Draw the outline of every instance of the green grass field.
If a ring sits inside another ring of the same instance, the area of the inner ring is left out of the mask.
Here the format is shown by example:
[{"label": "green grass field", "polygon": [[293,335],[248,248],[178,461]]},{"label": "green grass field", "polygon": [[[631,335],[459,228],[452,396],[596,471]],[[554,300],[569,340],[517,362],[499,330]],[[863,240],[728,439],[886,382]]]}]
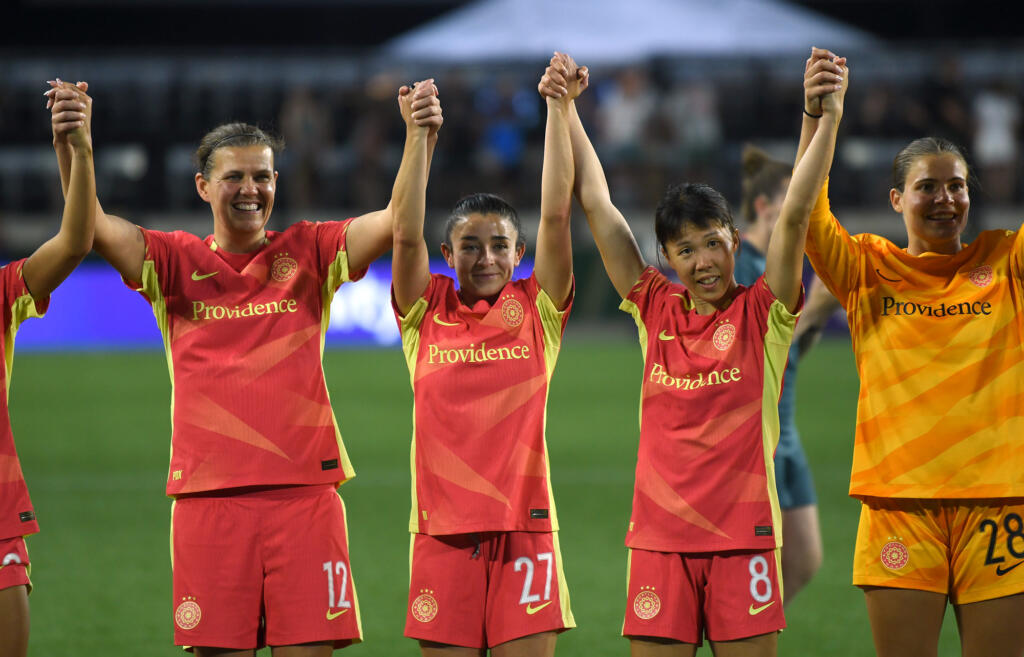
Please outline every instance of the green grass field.
[{"label": "green grass field", "polygon": [[[10,396],[15,437],[43,532],[29,540],[33,571],[31,656],[39,657],[90,655],[180,655],[172,643],[168,533],[170,503],[163,493],[169,449],[169,385],[165,359],[160,352],[104,354],[18,354]],[[628,655],[628,643],[619,636],[624,605],[625,557],[623,538],[629,514],[636,447],[640,357],[636,342],[598,341],[574,337],[571,327],[550,394],[548,432],[552,475],[561,523],[561,544],[578,628],[559,638],[559,656]],[[402,637],[407,592],[409,476],[408,459],[411,419],[411,395],[402,355],[397,351],[330,351],[324,364],[335,409],[358,476],[342,488],[348,510],[352,561],[366,641],[341,655],[417,655],[415,643]],[[779,639],[780,656],[834,655],[854,657],[874,654],[861,593],[849,584],[858,504],[846,496],[857,385],[848,343],[826,340],[806,359],[800,372],[799,413],[801,431],[818,486],[826,561],[816,580],[786,609],[789,627]],[[939,654],[960,654],[949,612]]]}]

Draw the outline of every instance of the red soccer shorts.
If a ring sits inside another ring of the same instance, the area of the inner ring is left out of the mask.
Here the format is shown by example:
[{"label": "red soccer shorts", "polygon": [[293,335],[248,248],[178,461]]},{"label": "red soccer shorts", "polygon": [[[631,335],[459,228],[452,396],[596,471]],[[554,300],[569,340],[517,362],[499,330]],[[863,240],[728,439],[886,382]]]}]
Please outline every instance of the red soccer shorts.
[{"label": "red soccer shorts", "polygon": [[351,577],[343,501],[330,484],[264,489],[238,494],[219,493],[178,498],[172,508],[172,542],[175,639],[176,645],[218,647],[241,650],[333,640],[336,649],[361,640],[361,627],[355,590]]},{"label": "red soccer shorts", "polygon": [[24,537],[17,537],[6,539],[0,539],[0,589],[4,589],[24,585],[31,591],[32,586],[29,578],[30,572],[30,563],[26,543]]},{"label": "red soccer shorts", "polygon": [[778,631],[785,627],[780,581],[779,551],[737,551],[689,554],[657,552],[631,548],[628,565],[627,606],[622,634],[626,636],[667,638],[700,646],[705,635],[712,641],[730,641]]},{"label": "red soccer shorts", "polygon": [[561,631],[574,627],[556,532],[484,532],[447,536],[413,535],[411,543],[411,569],[409,603],[405,633],[407,637],[445,644],[475,648],[489,648],[514,639],[549,631]]},{"label": "red soccer shorts", "polygon": [[1024,592],[1024,568],[1018,568],[1024,561],[1024,498],[935,500],[903,498],[864,498],[862,506],[855,553],[853,584],[858,585],[924,590],[948,595],[954,604],[965,604],[998,598]]}]

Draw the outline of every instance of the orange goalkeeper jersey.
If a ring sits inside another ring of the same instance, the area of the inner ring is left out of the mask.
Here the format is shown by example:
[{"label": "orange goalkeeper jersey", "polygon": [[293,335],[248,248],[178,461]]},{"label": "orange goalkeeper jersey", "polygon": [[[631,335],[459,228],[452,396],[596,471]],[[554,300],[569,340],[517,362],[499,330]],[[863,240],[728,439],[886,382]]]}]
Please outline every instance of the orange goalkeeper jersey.
[{"label": "orange goalkeeper jersey", "polygon": [[1019,231],[986,231],[955,255],[928,253],[915,257],[882,237],[866,234],[851,236],[830,213],[826,182],[810,220],[806,251],[820,278],[846,309],[861,383],[850,490],[853,496],[928,498],[983,498],[1024,496],[1024,325],[1024,298],[1022,272],[1024,244]]}]

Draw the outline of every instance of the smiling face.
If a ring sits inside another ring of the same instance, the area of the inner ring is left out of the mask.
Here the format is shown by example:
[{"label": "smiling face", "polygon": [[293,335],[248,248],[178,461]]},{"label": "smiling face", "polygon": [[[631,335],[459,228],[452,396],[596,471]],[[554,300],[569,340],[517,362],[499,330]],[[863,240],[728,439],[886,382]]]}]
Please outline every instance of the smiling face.
[{"label": "smiling face", "polygon": [[265,236],[265,227],[272,211],[276,188],[277,173],[273,169],[273,153],[270,147],[263,145],[217,148],[211,156],[214,163],[206,178],[200,173],[196,175],[197,190],[202,199],[210,204],[214,217],[214,235],[218,244],[229,251],[238,252],[247,252],[259,247]]},{"label": "smiling face", "polygon": [[511,221],[499,215],[472,213],[459,221],[452,229],[450,237],[451,244],[441,244],[442,252],[447,263],[455,270],[460,289],[459,294],[464,303],[471,306],[482,299],[494,304],[504,287],[510,280],[525,251],[525,245],[517,245],[518,234]]},{"label": "smiling face", "polygon": [[892,207],[903,215],[908,235],[908,252],[913,255],[929,252],[951,254],[958,252],[961,248],[960,236],[966,224],[970,202],[967,183],[968,171],[964,160],[951,152],[917,157],[908,168],[903,190],[891,189],[890,196]]},{"label": "smiling face", "polygon": [[710,314],[728,306],[737,286],[734,278],[735,258],[739,243],[738,234],[717,222],[712,222],[703,228],[691,223],[684,223],[677,235],[662,245],[662,252],[682,283],[689,291],[699,314]]}]

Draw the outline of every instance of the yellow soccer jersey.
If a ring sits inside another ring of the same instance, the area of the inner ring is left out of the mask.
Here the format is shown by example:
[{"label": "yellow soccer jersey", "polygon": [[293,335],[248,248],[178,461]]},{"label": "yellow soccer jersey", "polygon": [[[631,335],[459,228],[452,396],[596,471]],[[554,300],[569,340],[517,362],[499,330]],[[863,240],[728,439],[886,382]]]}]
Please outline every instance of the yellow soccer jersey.
[{"label": "yellow soccer jersey", "polygon": [[1024,496],[1024,348],[1024,297],[1022,271],[1024,244],[1019,231],[986,231],[955,255],[928,253],[914,257],[884,238],[868,234],[851,236],[829,211],[826,183],[810,220],[806,251],[820,278],[846,308],[861,386],[859,398],[850,494],[856,496],[927,498],[983,498]]}]

